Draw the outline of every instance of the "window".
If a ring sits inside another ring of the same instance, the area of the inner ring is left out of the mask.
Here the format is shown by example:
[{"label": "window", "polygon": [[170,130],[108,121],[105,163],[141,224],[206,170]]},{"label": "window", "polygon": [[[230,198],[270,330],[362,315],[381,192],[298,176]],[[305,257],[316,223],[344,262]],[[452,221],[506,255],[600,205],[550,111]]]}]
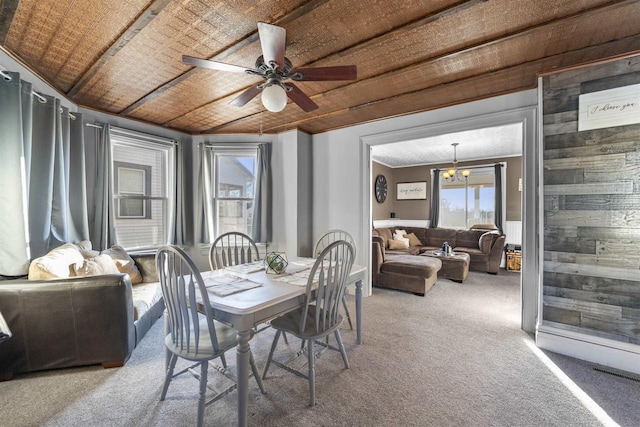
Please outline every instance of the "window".
[{"label": "window", "polygon": [[117,199],[117,218],[140,218],[151,219],[151,200],[140,198],[140,196],[151,196],[151,166],[139,165],[130,163],[118,162],[114,162],[114,169],[115,191],[121,198]]},{"label": "window", "polygon": [[214,190],[213,200],[214,210],[215,232],[217,236],[230,231],[239,231],[251,236],[252,230],[254,195],[256,176],[256,148],[229,151],[214,151],[214,158],[213,176]]},{"label": "window", "polygon": [[493,167],[474,168],[466,183],[458,180],[450,182],[440,178],[440,216],[438,222],[438,227],[466,229],[475,224],[493,224],[495,220],[495,171]]},{"label": "window", "polygon": [[174,223],[175,175],[175,149],[172,141],[124,130],[111,128],[113,205],[116,242],[128,250],[132,249],[153,248],[170,243]]}]

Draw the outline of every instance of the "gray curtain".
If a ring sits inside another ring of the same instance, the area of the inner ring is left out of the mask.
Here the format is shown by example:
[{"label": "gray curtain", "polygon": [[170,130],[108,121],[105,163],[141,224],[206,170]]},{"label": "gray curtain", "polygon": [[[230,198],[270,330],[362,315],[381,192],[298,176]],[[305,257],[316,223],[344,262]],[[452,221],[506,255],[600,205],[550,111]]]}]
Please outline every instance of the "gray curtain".
[{"label": "gray curtain", "polygon": [[180,245],[184,243],[186,234],[185,211],[184,195],[183,191],[184,179],[184,158],[182,144],[178,142],[175,145],[176,172],[175,187],[175,198],[174,202],[175,208],[174,234],[172,239],[174,244]]},{"label": "gray curtain", "polygon": [[207,243],[212,242],[214,238],[213,219],[214,215],[213,211],[211,179],[213,157],[211,149],[204,144],[200,144],[199,148],[198,165],[198,190],[196,194],[196,213],[195,217],[196,225],[196,242]]},{"label": "gray curtain", "polygon": [[32,102],[31,83],[21,82],[18,73],[6,73],[8,77],[0,77],[0,274],[10,276],[26,274],[29,264],[28,225],[24,219],[28,209],[28,172],[30,168],[30,138],[32,114],[31,106]]},{"label": "gray curtain", "polygon": [[91,237],[93,249],[103,250],[108,248],[115,244],[115,223],[113,209],[110,208],[113,201],[113,190],[110,179],[111,173],[111,157],[110,124],[104,124],[99,132],[100,136],[96,152],[98,161],[96,175],[96,185],[94,198],[95,202],[95,214],[93,232]]},{"label": "gray curtain", "polygon": [[19,275],[27,273],[30,259],[36,258],[65,242],[75,242],[89,238],[85,182],[84,142],[82,136],[82,118],[80,114],[76,114],[76,120],[70,120],[69,110],[60,107],[60,100],[49,96],[40,96],[34,101],[31,84],[21,81],[18,73],[4,73],[0,80],[0,275]]},{"label": "gray curtain", "polygon": [[502,233],[503,231],[503,212],[502,179],[502,164],[498,164],[500,163],[494,165],[495,171],[495,203],[494,212],[495,210],[494,218],[495,224]]},{"label": "gray curtain", "polygon": [[272,188],[270,167],[271,147],[270,143],[258,144],[257,151],[257,168],[255,188],[253,217],[252,228],[252,237],[255,242],[267,242],[271,241],[271,188]]},{"label": "gray curtain", "polygon": [[432,181],[431,201],[430,210],[430,228],[437,228],[438,224],[440,201],[439,189],[440,171],[439,169],[435,169],[433,174]]}]

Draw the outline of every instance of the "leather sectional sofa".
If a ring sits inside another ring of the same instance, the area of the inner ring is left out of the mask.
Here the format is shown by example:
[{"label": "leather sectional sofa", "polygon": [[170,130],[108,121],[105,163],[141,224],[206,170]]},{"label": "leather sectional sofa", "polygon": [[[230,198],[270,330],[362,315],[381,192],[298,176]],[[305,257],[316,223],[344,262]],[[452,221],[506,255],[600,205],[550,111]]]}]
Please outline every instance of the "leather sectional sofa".
[{"label": "leather sectional sofa", "polygon": [[12,379],[13,374],[48,369],[95,364],[101,364],[105,367],[121,366],[127,361],[135,347],[157,319],[162,316],[164,306],[155,265],[155,254],[131,255],[141,276],[141,283],[133,285],[129,274],[119,273],[89,276],[27,280],[10,280],[0,282],[0,311],[3,315],[13,336],[0,344],[0,380]]},{"label": "leather sectional sofa", "polygon": [[[439,271],[441,267],[431,266],[430,270],[435,269],[433,277],[427,277],[425,259],[439,261],[435,258],[419,255],[428,251],[438,251],[444,242],[448,242],[455,252],[467,253],[470,257],[469,270],[481,271],[496,274],[499,270],[506,237],[497,231],[477,230],[460,230],[441,228],[402,227],[372,229],[372,281],[374,286],[403,290],[420,294],[424,294],[436,280],[435,274]],[[405,249],[389,249],[389,241],[393,239],[394,232],[400,229],[409,234],[413,233],[420,242]],[[425,288],[424,284],[425,280],[432,283]]]}]

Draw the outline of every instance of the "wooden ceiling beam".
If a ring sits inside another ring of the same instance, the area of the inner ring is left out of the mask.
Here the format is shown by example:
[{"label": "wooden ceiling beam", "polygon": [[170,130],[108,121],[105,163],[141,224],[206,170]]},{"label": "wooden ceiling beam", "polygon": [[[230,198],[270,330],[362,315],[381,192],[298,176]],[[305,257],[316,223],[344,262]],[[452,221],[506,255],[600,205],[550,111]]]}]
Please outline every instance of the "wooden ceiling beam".
[{"label": "wooden ceiling beam", "polygon": [[97,73],[122,49],[156,17],[172,0],[154,0],[118,38],[93,64],[88,71],[84,73],[67,93],[70,98],[74,98]]},{"label": "wooden ceiling beam", "polygon": [[[369,78],[353,82],[323,93],[311,95],[312,100],[324,97],[335,91],[346,90],[353,86],[360,85],[364,82],[374,82],[378,80],[382,81],[390,76],[409,71],[417,68],[421,68],[430,63],[453,58],[453,57],[479,50],[516,39],[516,38],[529,36],[537,32],[544,32],[544,29],[554,25],[558,25],[576,18],[577,17],[583,17],[592,15],[614,7],[620,7],[630,4],[635,3],[636,0],[614,0],[607,3],[596,6],[587,10],[556,18],[552,20],[537,24],[518,31],[518,30],[480,42],[425,59],[425,60],[412,64],[400,67],[381,74],[376,75]],[[229,126],[233,126],[236,123],[242,123],[261,113],[256,113],[213,127],[202,132],[205,133],[212,133]],[[307,117],[301,121],[312,121],[318,118],[324,117],[325,113],[311,117]],[[194,111],[215,104],[216,100],[201,107],[191,110]],[[384,44],[384,40],[376,39],[374,45]],[[395,29],[389,33],[399,30]],[[356,48],[360,48],[359,44]]]},{"label": "wooden ceiling beam", "polygon": [[[141,106],[163,94],[170,89],[195,75],[200,68],[194,67],[177,76],[131,104],[118,113],[122,115],[127,115]],[[232,45],[225,48],[208,59],[211,60],[221,61],[232,54],[249,45],[255,43],[259,43],[259,36],[256,26],[256,30],[250,33],[245,37],[239,40]],[[305,3],[284,16],[273,22],[273,24],[282,26],[309,13],[330,0],[310,0]],[[244,91],[245,89],[236,93]]]},{"label": "wooden ceiling beam", "polygon": [[8,35],[10,27],[21,0],[5,0],[0,2],[1,6],[0,11],[0,45],[5,45],[6,39]]},{"label": "wooden ceiling beam", "polygon": [[[363,47],[384,37],[390,37],[397,32],[409,30],[474,6],[477,4],[486,2],[486,0],[462,0],[427,15],[411,21],[401,26],[369,38],[347,47],[304,64],[300,64],[297,68],[305,67],[327,59],[343,56],[346,52],[350,52],[359,47]],[[186,72],[156,89],[121,111],[120,114],[126,115],[180,83],[196,74],[197,67]],[[275,25],[283,26],[301,17],[327,2],[329,0],[312,0],[291,13],[275,21]],[[230,54],[249,44],[260,41],[256,30],[239,43],[213,56],[208,59],[220,61]],[[166,124],[208,105],[215,103],[232,95],[236,96],[248,89],[247,86],[242,89],[194,108],[163,123]]]},{"label": "wooden ceiling beam", "polygon": [[[396,116],[418,113],[474,101],[536,87],[536,80],[539,73],[560,67],[572,66],[626,53],[631,47],[640,45],[640,34],[627,38],[551,56],[505,68],[481,75],[477,75],[402,94],[375,100],[326,113],[316,117],[289,122],[284,126],[276,126],[263,129],[264,133],[273,133],[294,128],[304,129],[311,134],[316,133],[320,129],[324,131],[336,129],[360,123],[369,122],[391,117],[387,115],[380,116],[374,109],[386,104],[385,110],[393,109],[397,111]],[[213,133],[221,131],[229,132],[229,127],[247,122],[248,117],[244,120],[219,126],[203,133]],[[451,100],[445,103],[431,103],[437,93],[443,98],[445,93]],[[479,87],[488,88],[496,87],[496,90],[487,90],[472,97],[466,96],[465,93],[477,91]],[[324,125],[313,126],[313,123],[328,120],[338,125],[329,129]],[[506,80],[510,86],[503,87]],[[353,113],[357,113],[359,117],[353,117]],[[411,108],[403,108],[408,104]],[[254,115],[254,121],[259,119]]]}]

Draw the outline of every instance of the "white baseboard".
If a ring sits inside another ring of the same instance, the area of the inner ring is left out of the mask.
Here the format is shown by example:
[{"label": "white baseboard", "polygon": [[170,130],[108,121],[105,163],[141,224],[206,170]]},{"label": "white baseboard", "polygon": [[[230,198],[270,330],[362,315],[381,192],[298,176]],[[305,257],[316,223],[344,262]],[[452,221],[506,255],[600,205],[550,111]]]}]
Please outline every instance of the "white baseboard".
[{"label": "white baseboard", "polygon": [[540,348],[594,363],[629,372],[640,374],[640,346],[608,339],[555,328],[539,324],[536,334],[536,345]]}]

